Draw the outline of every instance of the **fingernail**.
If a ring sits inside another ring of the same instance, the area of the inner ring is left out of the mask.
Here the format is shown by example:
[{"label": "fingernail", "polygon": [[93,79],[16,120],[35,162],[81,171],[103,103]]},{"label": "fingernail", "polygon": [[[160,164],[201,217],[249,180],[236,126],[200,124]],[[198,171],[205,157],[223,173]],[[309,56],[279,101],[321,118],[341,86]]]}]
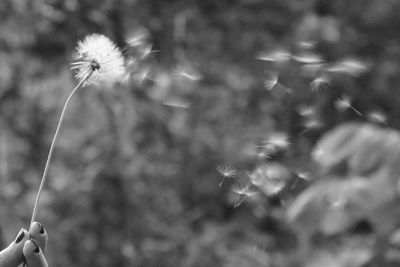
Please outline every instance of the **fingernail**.
[{"label": "fingernail", "polygon": [[40,234],[44,234],[44,228],[41,223],[37,222],[35,223],[37,223],[39,228],[39,232]]},{"label": "fingernail", "polygon": [[18,243],[24,238],[25,234],[23,230],[24,229],[21,229],[15,241],[15,243]]},{"label": "fingernail", "polygon": [[34,245],[36,248],[34,250],[35,253],[39,253],[40,251],[40,249],[38,243],[35,241],[37,240],[31,239],[31,241]]}]

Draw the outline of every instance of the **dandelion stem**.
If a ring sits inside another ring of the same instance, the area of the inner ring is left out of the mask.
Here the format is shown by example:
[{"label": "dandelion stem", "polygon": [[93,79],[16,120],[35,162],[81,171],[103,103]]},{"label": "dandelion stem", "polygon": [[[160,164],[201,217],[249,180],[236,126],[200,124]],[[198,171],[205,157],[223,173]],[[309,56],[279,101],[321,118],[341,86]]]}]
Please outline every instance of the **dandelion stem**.
[{"label": "dandelion stem", "polygon": [[37,194],[34,206],[30,224],[32,224],[36,219],[38,204],[42,190],[44,186],[46,179],[48,170],[54,149],[55,145],[63,120],[67,105],[74,94],[82,85],[88,79],[90,75],[85,79],[82,79],[74,89],[72,90],[64,104],[58,123],[52,142],[49,151],[47,159],[43,173],[40,185]]}]

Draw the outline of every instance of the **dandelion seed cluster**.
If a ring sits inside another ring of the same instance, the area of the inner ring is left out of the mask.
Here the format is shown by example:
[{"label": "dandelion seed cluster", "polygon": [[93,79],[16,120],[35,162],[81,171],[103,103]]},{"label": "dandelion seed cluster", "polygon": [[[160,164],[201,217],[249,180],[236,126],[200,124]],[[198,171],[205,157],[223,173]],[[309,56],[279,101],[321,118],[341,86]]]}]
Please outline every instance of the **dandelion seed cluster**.
[{"label": "dandelion seed cluster", "polygon": [[92,84],[96,84],[100,82],[111,83],[121,81],[126,74],[123,56],[121,52],[112,41],[103,35],[99,34],[93,34],[86,37],[83,41],[79,41],[73,56],[74,61],[71,65],[72,69],[77,71],[75,78],[81,82],[86,86]]}]

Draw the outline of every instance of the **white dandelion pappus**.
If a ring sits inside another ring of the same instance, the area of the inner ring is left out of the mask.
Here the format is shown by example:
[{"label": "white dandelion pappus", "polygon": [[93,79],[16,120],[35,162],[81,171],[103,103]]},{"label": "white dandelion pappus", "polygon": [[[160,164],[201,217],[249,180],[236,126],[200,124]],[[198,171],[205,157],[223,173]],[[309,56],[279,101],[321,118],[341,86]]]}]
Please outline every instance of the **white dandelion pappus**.
[{"label": "white dandelion pappus", "polygon": [[285,50],[277,50],[273,51],[260,53],[256,58],[261,61],[280,62],[285,62],[289,60],[291,56],[290,52],[289,52]]},{"label": "white dandelion pappus", "polygon": [[232,192],[239,195],[239,197],[236,201],[234,205],[234,209],[235,208],[239,207],[242,202],[248,197],[251,197],[257,194],[258,192],[250,188],[250,185],[247,185],[243,187],[236,187],[232,189]]},{"label": "white dandelion pappus", "polygon": [[190,108],[191,105],[190,102],[184,100],[184,99],[175,98],[171,98],[166,100],[163,102],[163,105],[172,107],[186,109]]},{"label": "white dandelion pappus", "polygon": [[191,72],[185,70],[181,70],[177,69],[178,70],[174,70],[174,74],[182,77],[190,81],[194,81],[192,82],[198,81],[202,79],[202,77],[201,75],[197,73]]},{"label": "white dandelion pappus", "polygon": [[355,59],[344,59],[326,68],[326,71],[331,72],[342,73],[347,74],[351,76],[356,77],[369,70],[369,68],[368,64],[362,61]]},{"label": "white dandelion pappus", "polygon": [[311,179],[311,174],[309,172],[301,171],[297,171],[296,173],[297,177],[301,179],[306,181],[310,181]]},{"label": "white dandelion pappus", "polygon": [[299,114],[304,117],[310,117],[315,115],[316,113],[316,108],[312,106],[307,106],[303,105],[305,106],[301,106],[297,109]]},{"label": "white dandelion pappus", "polygon": [[284,133],[280,133],[278,132],[273,134],[265,141],[262,143],[269,144],[281,149],[285,149],[289,147],[291,143],[290,144],[288,136]]},{"label": "white dandelion pappus", "polygon": [[121,81],[126,75],[124,63],[124,58],[121,52],[112,41],[103,35],[99,34],[93,34],[86,37],[83,41],[79,41],[73,56],[74,61],[71,65],[71,69],[78,71],[75,76],[77,80],[82,81],[84,86],[101,82],[111,83]]},{"label": "white dandelion pappus", "polygon": [[387,119],[386,115],[381,112],[377,111],[372,111],[367,114],[367,118],[372,122],[380,124],[386,124],[387,120]]},{"label": "white dandelion pappus", "polygon": [[219,187],[222,186],[223,182],[224,182],[225,178],[235,178],[238,172],[237,171],[233,166],[228,163],[224,164],[222,164],[217,166],[216,169],[218,173],[222,176],[222,179],[219,184]]},{"label": "white dandelion pappus", "polygon": [[321,76],[314,79],[310,84],[310,88],[312,92],[318,92],[322,89],[327,85],[330,85],[330,82],[328,78],[326,77]]},{"label": "white dandelion pappus", "polygon": [[301,53],[303,54],[293,55],[292,57],[294,60],[300,63],[307,64],[315,64],[322,63],[323,61],[323,59],[319,55],[312,53]]},{"label": "white dandelion pappus", "polygon": [[269,72],[268,78],[264,81],[264,85],[267,90],[272,90],[278,83],[278,76],[279,76],[278,72],[271,72],[270,74]]},{"label": "white dandelion pappus", "polygon": [[337,110],[342,112],[348,110],[346,109],[350,109],[352,110],[358,115],[362,117],[363,117],[362,113],[356,109],[351,105],[351,101],[352,101],[350,97],[345,95],[335,101],[334,105]]},{"label": "white dandelion pappus", "polygon": [[320,119],[316,118],[308,118],[303,124],[305,129],[301,132],[300,131],[300,135],[303,134],[305,134],[307,132],[321,128],[325,125],[323,123]]}]

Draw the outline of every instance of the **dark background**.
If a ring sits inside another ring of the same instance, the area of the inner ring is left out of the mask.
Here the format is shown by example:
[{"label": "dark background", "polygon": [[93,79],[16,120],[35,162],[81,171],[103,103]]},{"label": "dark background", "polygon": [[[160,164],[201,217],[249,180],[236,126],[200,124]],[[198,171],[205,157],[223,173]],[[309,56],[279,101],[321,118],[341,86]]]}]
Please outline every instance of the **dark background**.
[{"label": "dark background", "polygon": [[[107,88],[88,87],[79,91],[70,104],[56,149],[39,209],[38,220],[44,224],[49,234],[47,258],[51,266],[183,266],[187,267],[214,266],[287,266],[289,255],[295,246],[294,238],[281,218],[286,205],[276,205],[274,215],[257,213],[257,208],[267,200],[246,201],[235,210],[233,206],[236,196],[229,190],[236,181],[229,179],[219,188],[220,177],[215,167],[227,162],[240,171],[250,171],[262,161],[247,151],[273,133],[284,132],[289,138],[291,147],[274,159],[290,169],[311,171],[310,151],[319,137],[335,125],[350,120],[368,121],[367,113],[378,111],[387,117],[387,125],[399,129],[400,101],[398,90],[400,65],[400,2],[393,0],[337,0],[327,1],[236,0],[166,1],[144,0],[67,1],[55,0],[2,0],[0,4],[0,222],[3,247],[12,240],[21,227],[28,227],[34,200],[51,140],[62,105],[75,82],[69,66],[76,43],[90,33],[103,33],[122,48],[126,46],[126,40],[139,32],[147,32],[153,51],[142,65],[143,71],[151,70],[147,79]],[[361,74],[337,73],[317,93],[309,89],[312,78],[304,70],[305,63],[292,60],[282,62],[259,60],[258,56],[277,49],[318,54],[328,64],[344,59],[363,61],[369,68]],[[322,127],[308,130],[298,110],[305,106],[313,106]],[[365,116],[360,116],[351,110],[337,111],[334,102],[343,95],[351,96],[353,106]],[[265,89],[264,82],[271,71],[279,71],[279,85],[271,90]],[[164,104],[171,100],[190,105],[186,108]],[[301,41],[314,41],[312,49],[301,47]],[[337,266],[346,266],[335,260]]]}]

